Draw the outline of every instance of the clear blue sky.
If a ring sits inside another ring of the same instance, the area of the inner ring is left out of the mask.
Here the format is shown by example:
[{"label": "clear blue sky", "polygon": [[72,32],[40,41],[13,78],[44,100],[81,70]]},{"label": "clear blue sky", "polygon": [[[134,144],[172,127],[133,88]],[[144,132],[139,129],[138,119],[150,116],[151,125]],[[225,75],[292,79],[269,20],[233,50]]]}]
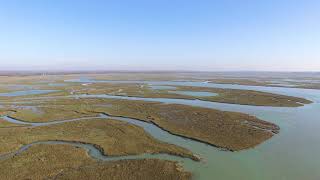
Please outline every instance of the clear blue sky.
[{"label": "clear blue sky", "polygon": [[60,70],[64,69],[75,70],[111,70],[249,70],[320,71],[320,0],[314,0],[198,0],[116,0],[112,1],[80,0],[0,0],[0,70]]}]

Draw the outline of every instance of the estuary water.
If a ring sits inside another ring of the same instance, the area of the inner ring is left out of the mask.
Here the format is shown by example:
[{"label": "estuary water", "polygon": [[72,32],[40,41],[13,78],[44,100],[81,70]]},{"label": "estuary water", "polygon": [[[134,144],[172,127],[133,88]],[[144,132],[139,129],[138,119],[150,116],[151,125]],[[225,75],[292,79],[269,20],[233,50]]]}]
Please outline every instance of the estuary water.
[{"label": "estuary water", "polygon": [[16,91],[4,93],[0,93],[0,97],[14,97],[23,96],[32,95],[45,94],[53,92],[56,92],[56,90],[25,90],[21,91]]},{"label": "estuary water", "polygon": [[241,112],[250,114],[266,121],[272,122],[280,126],[280,133],[255,148],[238,152],[225,152],[206,145],[195,145],[193,141],[187,141],[181,144],[177,141],[175,144],[185,147],[204,158],[205,163],[200,165],[189,161],[183,163],[186,169],[192,171],[197,179],[213,179],[226,180],[233,179],[254,180],[258,179],[263,180],[275,179],[284,180],[298,180],[305,179],[316,180],[320,179],[320,158],[317,154],[320,150],[320,119],[318,115],[320,111],[320,91],[318,90],[291,88],[236,85],[228,84],[218,84],[199,82],[154,81],[103,81],[87,80],[91,83],[134,83],[174,86],[186,86],[209,87],[254,90],[305,98],[314,102],[302,107],[292,107],[288,108],[282,107],[264,107],[208,102],[197,100],[189,100],[157,98],[148,98],[126,97],[102,95],[97,96],[107,98],[120,98],[136,100],[153,101],[168,103],[174,103],[211,108],[222,110]]},{"label": "estuary water", "polygon": [[[243,180],[268,180],[273,179],[278,180],[299,180],[303,179],[316,180],[320,179],[320,158],[317,154],[320,150],[320,119],[318,115],[320,111],[320,91],[304,89],[276,87],[248,86],[225,84],[218,84],[198,82],[155,81],[98,81],[85,79],[85,81],[81,80],[74,80],[71,82],[90,83],[130,83],[134,82],[142,84],[147,84],[169,86],[196,86],[255,90],[306,98],[315,102],[301,107],[271,107],[240,105],[193,100],[158,98],[146,98],[119,96],[103,95],[82,95],[79,97],[86,98],[94,97],[105,98],[136,100],[183,104],[194,106],[204,107],[222,110],[241,112],[250,114],[266,121],[272,122],[280,126],[280,133],[276,135],[269,140],[252,149],[235,152],[230,152],[222,151],[209,145],[172,135],[150,124],[125,118],[118,118],[117,120],[127,121],[142,127],[153,136],[157,139],[184,147],[199,155],[203,158],[203,162],[199,163],[194,161],[173,156],[159,155],[159,158],[174,160],[181,162],[185,169],[192,172],[196,179],[210,180],[211,179],[228,180],[232,179]],[[141,155],[140,157],[147,157],[150,155]]]}]

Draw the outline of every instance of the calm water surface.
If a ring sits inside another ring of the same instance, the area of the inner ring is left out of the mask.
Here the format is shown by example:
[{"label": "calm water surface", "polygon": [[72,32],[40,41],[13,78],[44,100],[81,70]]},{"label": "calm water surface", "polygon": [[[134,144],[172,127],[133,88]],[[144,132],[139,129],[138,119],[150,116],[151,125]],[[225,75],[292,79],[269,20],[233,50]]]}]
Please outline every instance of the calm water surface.
[{"label": "calm water surface", "polygon": [[[169,86],[187,86],[210,87],[241,89],[255,90],[307,98],[313,101],[314,103],[300,107],[289,108],[273,107],[266,107],[242,105],[208,102],[197,100],[169,99],[163,98],[141,98],[120,96],[98,95],[91,96],[89,95],[81,97],[95,97],[119,99],[125,99],[162,102],[167,103],[174,103],[218,109],[222,110],[242,112],[254,115],[262,119],[279,125],[281,129],[279,134],[253,149],[237,152],[225,152],[204,144],[171,135],[146,124],[139,124],[147,131],[158,139],[185,147],[204,158],[204,162],[198,163],[191,160],[170,156],[169,159],[180,161],[186,169],[194,173],[196,179],[201,179],[208,180],[212,179],[227,180],[232,179],[255,180],[268,180],[272,179],[281,180],[298,180],[305,179],[316,180],[320,179],[320,156],[316,153],[320,151],[320,121],[319,117],[320,107],[320,90],[314,90],[290,88],[252,86],[207,83],[197,82],[146,81],[134,81],[142,84],[164,85]],[[77,81],[73,80],[72,82],[90,83],[107,82],[132,83],[133,81],[97,81],[85,79],[87,81]]]},{"label": "calm water surface", "polygon": [[56,92],[56,90],[26,90],[22,91],[17,91],[5,93],[0,93],[0,97],[12,97],[23,96],[30,95],[45,94],[53,92]]},{"label": "calm water surface", "polygon": [[[194,152],[201,155],[205,159],[206,163],[202,165],[195,164],[189,161],[184,163],[185,167],[193,172],[198,179],[241,179],[248,180],[265,179],[296,180],[307,179],[316,180],[320,179],[320,156],[316,153],[320,151],[320,120],[318,116],[320,109],[320,91],[316,90],[292,88],[274,87],[252,86],[224,84],[218,84],[198,82],[146,81],[136,81],[136,83],[176,86],[186,86],[209,87],[256,90],[261,91],[293,96],[302,97],[312,100],[314,103],[300,107],[290,108],[268,107],[257,107],[253,106],[206,102],[197,100],[185,100],[159,99],[145,98],[139,100],[156,101],[185,104],[197,106],[248,113],[256,116],[264,120],[275,123],[280,126],[281,129],[279,134],[255,148],[239,152],[223,152],[209,146],[196,144],[192,140],[181,144],[175,143],[188,148]],[[133,81],[115,81],[119,83],[127,83]],[[101,81],[89,80],[94,84]],[[114,81],[103,81],[104,83],[109,82],[116,82]]]}]

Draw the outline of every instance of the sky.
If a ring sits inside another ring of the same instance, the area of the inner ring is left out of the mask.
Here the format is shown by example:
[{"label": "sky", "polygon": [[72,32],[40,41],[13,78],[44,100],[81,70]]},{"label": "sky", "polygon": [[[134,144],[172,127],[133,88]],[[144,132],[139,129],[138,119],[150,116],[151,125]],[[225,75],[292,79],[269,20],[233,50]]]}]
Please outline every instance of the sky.
[{"label": "sky", "polygon": [[0,70],[146,70],[182,70],[205,71],[320,71],[320,0],[314,0],[149,0],[21,0],[0,0]]}]

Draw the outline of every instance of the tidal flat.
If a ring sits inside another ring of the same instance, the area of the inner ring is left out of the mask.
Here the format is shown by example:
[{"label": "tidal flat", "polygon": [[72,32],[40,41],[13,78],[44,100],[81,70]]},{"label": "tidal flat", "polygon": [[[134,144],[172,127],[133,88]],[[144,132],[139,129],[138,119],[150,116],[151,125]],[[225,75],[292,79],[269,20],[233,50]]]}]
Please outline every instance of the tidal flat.
[{"label": "tidal flat", "polygon": [[[162,98],[185,99],[189,99],[193,100],[196,99],[214,102],[248,105],[261,106],[284,107],[296,107],[301,106],[312,103],[312,101],[302,98],[295,97],[276,94],[258,91],[248,90],[231,89],[215,88],[197,87],[187,86],[176,86],[174,91],[172,90],[154,90],[150,91],[147,86],[131,85],[133,84],[125,85],[121,84],[111,85],[105,84],[99,85],[95,84],[93,85],[89,85],[86,89],[80,90],[80,93],[85,94],[109,94],[113,95],[141,97],[154,98]],[[201,92],[208,93],[215,93],[211,95],[202,96],[196,94]],[[189,92],[189,94],[174,93],[184,91]],[[107,87],[109,88],[101,88],[101,86]]]},{"label": "tidal flat", "polygon": [[[0,165],[14,168],[14,173],[7,168],[1,169],[2,177],[8,179],[34,178],[61,179],[80,179],[87,175],[91,178],[102,179],[109,174],[113,174],[114,179],[126,179],[132,173],[131,179],[150,179],[154,174],[156,179],[233,179],[237,177],[241,179],[278,179],[284,177],[288,179],[301,179],[301,177],[319,177],[312,165],[317,164],[316,158],[309,158],[306,148],[315,137],[310,129],[318,126],[309,124],[320,100],[316,91],[289,87],[266,87],[262,84],[251,86],[228,84],[214,84],[211,76],[183,74],[168,74],[164,75],[152,74],[85,74],[7,77],[0,77],[1,85],[15,88],[2,88],[9,96],[0,96],[0,122],[1,146]],[[10,96],[11,92],[31,91],[35,93]],[[282,168],[281,173],[275,164],[279,164],[283,167],[293,167],[299,174],[291,172],[290,168]],[[36,162],[41,163],[42,172],[32,168]],[[298,156],[300,164],[291,163]],[[233,173],[226,173],[227,169],[232,167]],[[178,94],[173,91],[190,93]],[[252,81],[251,77],[242,81]],[[163,86],[160,88],[152,88],[152,86]],[[93,152],[102,153],[94,156]],[[49,90],[43,94],[41,90]],[[302,168],[303,164],[309,169]],[[280,152],[290,152],[285,154]]]},{"label": "tidal flat", "polygon": [[[83,85],[74,85],[66,88],[62,88],[58,89],[62,92],[64,91],[71,92],[68,94],[104,94],[124,96],[142,97],[151,98],[165,98],[188,99],[192,100],[196,99],[208,101],[235,104],[262,106],[285,107],[297,107],[312,103],[313,102],[307,99],[290,96],[251,90],[243,90],[239,89],[223,88],[183,86],[168,86],[172,89],[154,89],[152,85],[150,85],[146,82],[142,81],[137,81],[136,83],[128,81],[124,83],[119,80],[119,83],[111,81],[108,83],[102,81],[101,83],[94,83]],[[201,93],[215,93],[212,95],[201,96]],[[189,92],[189,94],[182,93],[176,93],[174,92],[185,91]]]}]

